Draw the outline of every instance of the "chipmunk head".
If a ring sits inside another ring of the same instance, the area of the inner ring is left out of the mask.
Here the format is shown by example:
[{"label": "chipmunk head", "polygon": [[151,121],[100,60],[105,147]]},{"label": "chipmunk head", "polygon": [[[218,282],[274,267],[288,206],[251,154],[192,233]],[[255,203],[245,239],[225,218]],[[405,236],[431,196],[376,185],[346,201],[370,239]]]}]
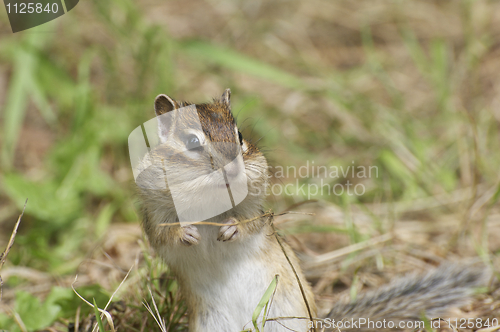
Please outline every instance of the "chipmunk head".
[{"label": "chipmunk head", "polygon": [[230,97],[230,91],[228,88],[219,99],[215,99],[213,103],[195,105],[185,102],[177,102],[163,93],[155,98],[155,110],[158,122],[158,133],[160,142],[183,152],[178,157],[184,156],[184,161],[191,162],[203,161],[207,157],[211,158],[210,165],[214,168],[221,168],[236,158],[239,153],[248,149],[238,129],[234,118],[231,112]]},{"label": "chipmunk head", "polygon": [[138,186],[149,191],[155,190],[159,200],[171,200],[181,221],[199,221],[207,219],[234,208],[250,196],[260,201],[264,196],[267,182],[267,164],[265,158],[257,148],[242,137],[231,111],[230,90],[226,89],[220,98],[214,99],[212,103],[198,104],[177,101],[163,93],[155,98],[155,110],[157,122],[157,143],[143,160],[141,176],[136,179]]}]

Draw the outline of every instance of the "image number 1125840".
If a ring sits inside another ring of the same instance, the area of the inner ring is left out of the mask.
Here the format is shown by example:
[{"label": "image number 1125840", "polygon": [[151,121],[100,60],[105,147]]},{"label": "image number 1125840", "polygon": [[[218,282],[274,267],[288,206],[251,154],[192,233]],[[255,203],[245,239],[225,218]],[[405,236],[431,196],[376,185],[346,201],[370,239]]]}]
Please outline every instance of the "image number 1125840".
[{"label": "image number 1125840", "polygon": [[14,3],[13,4],[9,3],[6,4],[7,13],[26,14],[24,13],[30,14],[35,13],[57,13],[59,10],[59,5],[55,2],[51,4],[51,3],[44,4],[40,3],[24,3]]},{"label": "image number 1125840", "polygon": [[29,29],[48,22],[68,12],[78,4],[79,0],[3,0],[13,33]]}]

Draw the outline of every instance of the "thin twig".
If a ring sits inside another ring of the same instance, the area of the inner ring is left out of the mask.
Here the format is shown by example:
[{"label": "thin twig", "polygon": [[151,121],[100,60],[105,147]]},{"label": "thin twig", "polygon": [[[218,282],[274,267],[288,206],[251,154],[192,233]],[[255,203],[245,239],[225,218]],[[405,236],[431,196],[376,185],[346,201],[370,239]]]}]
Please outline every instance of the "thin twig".
[{"label": "thin twig", "polygon": [[[143,304],[151,315],[152,315],[155,321],[160,328],[161,332],[166,332],[165,320],[161,318],[161,316],[159,312],[151,290],[149,286],[148,285],[148,290],[150,294],[153,304],[154,309],[155,307],[155,311],[154,313],[151,307],[147,302],[143,302]],[[156,311],[156,316],[155,314]]]},{"label": "thin twig", "polygon": [[[19,216],[12,233],[6,248],[4,252],[0,255],[0,271],[3,266],[6,260],[6,258],[10,250],[14,243],[15,238],[22,218],[24,214],[28,199],[26,199],[22,212]],[[2,293],[3,285],[3,281],[0,275],[0,300],[1,302],[3,291]]]},{"label": "thin twig", "polygon": [[80,317],[81,305],[78,305],[75,316],[75,323],[74,327],[75,327],[74,331],[78,332],[79,330]]},{"label": "thin twig", "polygon": [[[313,319],[310,307],[307,299],[300,279],[292,263],[287,254],[283,245],[275,228],[273,223],[274,215],[272,212],[268,212],[270,221],[270,224],[274,232],[275,237],[277,241],[280,246],[282,251],[290,266],[295,276],[299,286],[300,290],[308,312],[309,318],[312,323]],[[314,331],[315,329],[316,328],[311,329]]]},{"label": "thin twig", "polygon": [[[130,268],[125,276],[119,285],[113,293],[109,299],[106,305],[106,306],[102,309],[106,311],[113,298],[125,281],[128,277],[130,273],[135,266],[135,262]],[[98,325],[97,322],[96,322],[92,331],[93,332],[95,331]],[[76,282],[76,279],[75,280]],[[102,317],[101,318],[102,320]]]},{"label": "thin twig", "polygon": [[[226,224],[214,222],[205,222],[207,221],[194,222],[193,224],[199,225],[222,226],[234,226],[254,221],[265,217],[269,217],[274,216],[272,217],[280,216],[288,214],[292,214],[311,215],[311,216],[315,215],[314,213],[298,212],[290,211],[286,211],[278,214],[271,213],[273,212],[268,212],[261,215],[253,218],[247,219],[230,224]],[[172,223],[162,223],[157,225],[160,226],[166,226],[170,227],[173,226],[177,226],[185,224],[185,222],[176,222]]]},{"label": "thin twig", "polygon": [[[101,309],[97,307],[96,309],[100,312],[106,316],[107,321],[111,328],[112,332],[116,332],[115,328],[114,327],[113,321],[111,316],[110,313],[105,310]],[[92,304],[84,298],[78,293],[74,287],[75,282],[76,284],[77,278],[79,276],[75,276],[75,279],[71,285],[71,287],[75,294],[83,301],[91,307],[94,308],[94,305]]]},{"label": "thin twig", "polygon": [[341,257],[360,250],[365,249],[390,240],[393,238],[392,234],[387,233],[378,237],[362,242],[358,243],[336,250],[314,257],[312,262],[306,265],[310,268],[330,262]]}]

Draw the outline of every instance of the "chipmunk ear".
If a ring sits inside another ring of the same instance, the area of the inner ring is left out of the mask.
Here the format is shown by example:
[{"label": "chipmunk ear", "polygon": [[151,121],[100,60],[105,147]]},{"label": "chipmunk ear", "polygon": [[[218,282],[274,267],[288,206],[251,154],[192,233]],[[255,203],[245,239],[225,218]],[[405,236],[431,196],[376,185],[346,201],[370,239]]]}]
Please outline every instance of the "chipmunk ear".
[{"label": "chipmunk ear", "polygon": [[225,90],[220,99],[220,102],[223,104],[228,105],[226,106],[230,107],[230,98],[231,92],[229,88]]},{"label": "chipmunk ear", "polygon": [[167,113],[171,111],[179,108],[179,107],[178,103],[165,94],[161,94],[156,97],[155,102],[155,111],[157,116]]},{"label": "chipmunk ear", "polygon": [[158,135],[161,143],[166,142],[172,125],[172,116],[166,114],[174,110],[179,108],[179,104],[165,94],[161,94],[156,97],[155,102],[155,112],[157,116],[158,124]]}]

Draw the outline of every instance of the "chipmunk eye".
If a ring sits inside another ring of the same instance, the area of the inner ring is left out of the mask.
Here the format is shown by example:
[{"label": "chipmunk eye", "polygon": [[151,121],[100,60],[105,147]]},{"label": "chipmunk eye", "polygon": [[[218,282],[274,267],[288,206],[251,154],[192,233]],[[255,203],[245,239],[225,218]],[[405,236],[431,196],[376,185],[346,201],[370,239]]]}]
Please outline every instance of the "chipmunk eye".
[{"label": "chipmunk eye", "polygon": [[243,145],[243,139],[242,135],[240,131],[238,131],[238,134],[240,145]]},{"label": "chipmunk eye", "polygon": [[185,145],[187,150],[203,150],[203,147],[199,139],[196,135],[188,135],[185,141]]}]

